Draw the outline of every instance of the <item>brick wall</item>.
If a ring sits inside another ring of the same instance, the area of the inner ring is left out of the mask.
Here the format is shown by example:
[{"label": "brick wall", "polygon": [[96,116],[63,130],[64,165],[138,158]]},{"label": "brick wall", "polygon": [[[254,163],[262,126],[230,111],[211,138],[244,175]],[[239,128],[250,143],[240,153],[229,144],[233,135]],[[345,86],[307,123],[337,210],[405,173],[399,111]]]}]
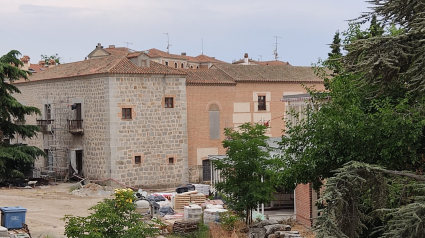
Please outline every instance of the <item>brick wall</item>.
[{"label": "brick wall", "polygon": [[300,184],[296,187],[295,192],[295,198],[296,214],[296,218],[298,222],[308,227],[311,227],[312,223],[311,216],[312,218],[312,196],[311,198],[312,193],[311,184]]},{"label": "brick wall", "polygon": [[[222,155],[225,151],[221,143],[224,139],[224,127],[235,127],[243,123],[234,123],[234,116],[243,115],[248,116],[249,122],[256,122],[264,115],[272,119],[268,136],[279,137],[283,135],[284,123],[282,117],[285,111],[285,103],[280,101],[284,93],[291,92],[306,92],[301,84],[285,83],[237,83],[236,85],[230,86],[187,85],[188,139],[188,147],[189,169],[191,171],[190,182],[199,182],[199,173],[202,172],[201,165],[202,160],[207,158],[205,153],[211,153],[215,152]],[[217,104],[220,108],[220,127],[221,135],[220,139],[210,140],[209,133],[209,113],[208,109],[210,104]],[[266,112],[258,112],[256,108],[257,97],[254,92],[265,93],[271,97],[267,99],[268,107]],[[234,103],[242,103],[249,104],[249,112],[235,112]],[[316,88],[323,89],[323,85],[319,84]]]}]

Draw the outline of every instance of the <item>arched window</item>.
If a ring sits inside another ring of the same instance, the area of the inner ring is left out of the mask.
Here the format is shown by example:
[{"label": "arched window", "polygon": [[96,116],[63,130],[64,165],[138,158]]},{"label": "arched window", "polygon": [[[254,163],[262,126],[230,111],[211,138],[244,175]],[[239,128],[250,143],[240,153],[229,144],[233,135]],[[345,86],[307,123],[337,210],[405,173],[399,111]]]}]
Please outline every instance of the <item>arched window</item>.
[{"label": "arched window", "polygon": [[209,123],[210,135],[210,139],[220,139],[220,119],[219,106],[216,104],[211,104],[209,107]]},{"label": "arched window", "polygon": [[184,63],[181,63],[181,67],[183,70],[184,66]]},{"label": "arched window", "polygon": [[191,65],[190,68],[193,69],[193,65]]},{"label": "arched window", "polygon": [[178,65],[176,61],[174,65],[176,69],[177,67],[178,69]]},{"label": "arched window", "polygon": [[199,66],[196,66],[197,69],[199,69]]}]

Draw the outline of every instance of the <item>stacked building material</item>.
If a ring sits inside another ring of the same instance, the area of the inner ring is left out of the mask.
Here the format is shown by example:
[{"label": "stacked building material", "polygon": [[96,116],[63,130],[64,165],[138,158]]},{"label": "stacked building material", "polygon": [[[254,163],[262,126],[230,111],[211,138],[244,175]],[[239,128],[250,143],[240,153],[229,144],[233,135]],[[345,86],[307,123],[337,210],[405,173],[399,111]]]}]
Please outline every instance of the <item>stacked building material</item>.
[{"label": "stacked building material", "polygon": [[204,212],[204,219],[203,223],[208,225],[209,223],[214,222],[219,220],[219,215],[221,212],[225,212],[228,210],[224,209],[205,209]]},{"label": "stacked building material", "polygon": [[183,206],[189,205],[190,201],[190,195],[186,194],[177,194],[173,197],[172,198],[172,204],[174,209],[177,210],[181,210],[185,207]]},{"label": "stacked building material", "polygon": [[206,198],[205,194],[199,193],[197,194],[191,194],[190,197],[190,201],[191,203],[200,204],[205,203],[206,199]]},{"label": "stacked building material", "polygon": [[189,233],[196,231],[198,227],[198,221],[194,220],[183,220],[181,221],[175,221],[173,227],[173,233],[175,234],[186,235]]},{"label": "stacked building material", "polygon": [[202,219],[202,208],[198,205],[192,205],[188,206],[184,206],[184,219],[191,220],[201,221]]},{"label": "stacked building material", "polygon": [[195,190],[208,196],[209,194],[209,187],[211,186],[204,184],[194,184],[195,188]]}]

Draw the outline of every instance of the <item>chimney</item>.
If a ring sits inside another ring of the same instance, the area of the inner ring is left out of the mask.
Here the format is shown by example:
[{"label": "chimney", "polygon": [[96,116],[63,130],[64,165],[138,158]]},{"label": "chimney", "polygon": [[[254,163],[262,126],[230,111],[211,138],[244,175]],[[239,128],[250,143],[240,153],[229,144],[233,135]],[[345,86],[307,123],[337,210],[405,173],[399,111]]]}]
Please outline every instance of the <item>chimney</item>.
[{"label": "chimney", "polygon": [[186,56],[186,52],[182,52],[181,54],[182,56]]},{"label": "chimney", "polygon": [[115,47],[115,45],[109,45],[109,49],[114,49]]},{"label": "chimney", "polygon": [[96,49],[101,48],[102,48],[104,47],[100,44],[102,43],[98,43],[96,47]]},{"label": "chimney", "polygon": [[54,67],[56,64],[55,60],[51,59],[50,61],[49,59],[49,67]]},{"label": "chimney", "polygon": [[249,63],[248,57],[248,53],[245,53],[244,58],[244,65],[248,65]]},{"label": "chimney", "polygon": [[38,64],[43,67],[45,67],[45,61],[39,61],[39,63]]},{"label": "chimney", "polygon": [[25,55],[20,59],[23,64],[22,69],[24,70],[28,70],[29,68],[30,62],[29,64],[30,58],[30,57],[26,55]]}]

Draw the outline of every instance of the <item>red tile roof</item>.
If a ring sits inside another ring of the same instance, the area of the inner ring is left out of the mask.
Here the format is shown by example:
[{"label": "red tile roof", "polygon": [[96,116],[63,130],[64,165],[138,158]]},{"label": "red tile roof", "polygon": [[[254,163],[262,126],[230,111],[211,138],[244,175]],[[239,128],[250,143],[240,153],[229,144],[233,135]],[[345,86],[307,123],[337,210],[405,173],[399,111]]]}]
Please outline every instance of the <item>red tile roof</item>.
[{"label": "red tile roof", "polygon": [[[135,65],[124,55],[113,55],[104,57],[97,58],[76,62],[58,65],[28,77],[30,81],[35,81],[51,79],[69,78],[70,77],[85,76],[99,74],[150,74],[173,75],[187,75],[184,71],[179,70],[150,61],[150,67],[146,68],[139,67]],[[29,81],[22,80],[16,81],[14,83],[23,83]]]},{"label": "red tile roof", "polygon": [[47,69],[48,68],[38,64],[30,64],[29,69],[31,69],[38,73],[38,72],[42,72],[42,71]]},{"label": "red tile roof", "polygon": [[122,47],[117,47],[115,48],[103,48],[103,50],[104,50],[110,54],[111,55],[125,55],[131,52],[135,52],[129,49],[130,48]]},{"label": "red tile roof", "polygon": [[[255,65],[290,65],[289,62],[277,61],[276,60],[272,61],[257,61],[250,59],[248,59],[248,63],[249,62]],[[244,63],[244,59],[240,59],[240,60],[234,62],[231,64],[239,64]]]},{"label": "red tile roof", "polygon": [[197,59],[200,61],[198,62],[205,63],[210,63],[208,62],[217,63],[224,63],[226,62],[222,61],[215,59],[215,58],[204,55],[200,55],[196,56],[196,60]]},{"label": "red tile roof", "polygon": [[147,51],[147,55],[152,58],[162,57],[176,59],[185,60],[187,59],[186,56],[182,55],[171,54],[154,48],[151,49]]},{"label": "red tile roof", "polygon": [[234,85],[235,81],[227,74],[221,70],[217,69],[185,69],[187,70],[183,70],[187,73],[186,81],[187,85],[196,85],[200,84],[217,85],[221,84],[230,85]]},{"label": "red tile roof", "polygon": [[214,64],[213,68],[220,69],[231,77],[237,82],[274,82],[313,83],[323,83],[323,79],[320,78],[316,75],[311,67],[305,67],[286,65],[279,65],[273,66],[267,65],[252,65],[248,66],[246,65],[224,64]]}]

